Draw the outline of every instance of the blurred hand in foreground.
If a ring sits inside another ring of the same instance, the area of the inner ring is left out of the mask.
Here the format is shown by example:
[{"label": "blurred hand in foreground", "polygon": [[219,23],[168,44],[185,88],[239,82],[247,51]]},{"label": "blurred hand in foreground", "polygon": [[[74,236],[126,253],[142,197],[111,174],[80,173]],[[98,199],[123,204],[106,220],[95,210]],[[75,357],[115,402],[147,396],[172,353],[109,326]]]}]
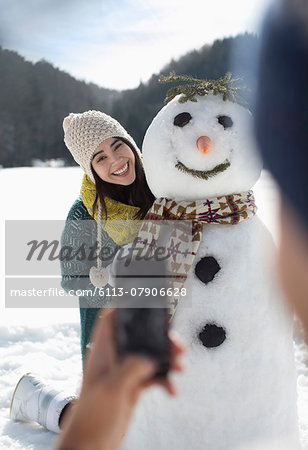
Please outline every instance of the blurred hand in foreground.
[{"label": "blurred hand in foreground", "polygon": [[[171,396],[176,394],[174,386],[168,378],[152,379],[156,369],[154,362],[145,357],[131,355],[119,361],[116,354],[114,328],[115,310],[106,309],[96,323],[93,335],[93,345],[87,356],[86,366],[79,400],[65,419],[61,436],[56,446],[56,450],[108,450],[113,450],[118,448],[125,433],[139,397],[143,390],[155,384],[160,384]],[[178,359],[185,350],[175,334],[170,333],[171,369],[179,372],[183,369]]]}]

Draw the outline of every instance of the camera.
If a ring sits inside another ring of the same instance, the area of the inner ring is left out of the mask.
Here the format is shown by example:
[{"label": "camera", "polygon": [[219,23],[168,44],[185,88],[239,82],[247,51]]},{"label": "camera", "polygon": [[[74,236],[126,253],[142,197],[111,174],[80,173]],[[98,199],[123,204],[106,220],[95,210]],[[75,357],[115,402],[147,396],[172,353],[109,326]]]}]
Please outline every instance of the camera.
[{"label": "camera", "polygon": [[134,259],[126,266],[125,259],[115,261],[115,281],[117,292],[122,294],[116,298],[115,332],[117,352],[120,358],[131,353],[151,358],[157,365],[157,370],[154,376],[159,377],[166,376],[170,367],[170,344],[168,334],[169,326],[168,307],[166,291],[167,283],[167,274],[165,262],[152,259],[139,261]]}]

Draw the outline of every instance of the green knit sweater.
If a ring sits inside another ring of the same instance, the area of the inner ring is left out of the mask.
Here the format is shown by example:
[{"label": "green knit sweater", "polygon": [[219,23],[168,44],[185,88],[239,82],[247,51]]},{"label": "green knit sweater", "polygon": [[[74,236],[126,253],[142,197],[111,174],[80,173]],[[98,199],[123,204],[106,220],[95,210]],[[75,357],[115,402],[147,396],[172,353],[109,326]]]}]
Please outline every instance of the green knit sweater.
[{"label": "green knit sweater", "polygon": [[[61,266],[62,280],[61,285],[65,291],[74,291],[75,295],[79,296],[80,317],[81,329],[81,350],[83,362],[85,357],[86,347],[90,339],[93,326],[98,313],[100,309],[106,307],[111,300],[107,295],[101,296],[97,293],[94,295],[95,288],[89,279],[89,271],[92,266],[96,264],[96,260],[88,249],[97,242],[97,234],[96,221],[92,219],[80,198],[75,201],[69,212],[61,238],[61,244],[62,252],[66,246],[70,253],[70,257],[66,259],[62,257]],[[111,263],[115,254],[119,247],[103,229],[102,234],[102,265],[105,267]],[[82,249],[86,249],[85,254]],[[81,296],[79,291],[83,291]]]}]

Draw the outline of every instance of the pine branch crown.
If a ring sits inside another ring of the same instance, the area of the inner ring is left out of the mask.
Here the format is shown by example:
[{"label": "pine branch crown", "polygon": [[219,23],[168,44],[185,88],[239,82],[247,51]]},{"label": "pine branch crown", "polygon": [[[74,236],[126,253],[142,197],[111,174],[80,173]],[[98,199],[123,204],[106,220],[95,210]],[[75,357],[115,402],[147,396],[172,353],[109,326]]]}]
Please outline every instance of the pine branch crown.
[{"label": "pine branch crown", "polygon": [[245,107],[245,102],[240,97],[240,91],[247,89],[246,86],[240,86],[236,84],[243,79],[238,77],[236,78],[232,78],[232,74],[228,72],[222,77],[216,80],[206,80],[198,79],[188,75],[178,75],[174,72],[170,72],[169,76],[160,75],[159,83],[165,83],[183,81],[187,83],[176,86],[169,89],[166,95],[164,102],[166,104],[170,102],[175,97],[180,94],[183,94],[179,99],[180,104],[188,101],[197,102],[196,96],[204,96],[210,93],[214,95],[221,94],[224,101],[229,100],[235,103],[243,104]]}]

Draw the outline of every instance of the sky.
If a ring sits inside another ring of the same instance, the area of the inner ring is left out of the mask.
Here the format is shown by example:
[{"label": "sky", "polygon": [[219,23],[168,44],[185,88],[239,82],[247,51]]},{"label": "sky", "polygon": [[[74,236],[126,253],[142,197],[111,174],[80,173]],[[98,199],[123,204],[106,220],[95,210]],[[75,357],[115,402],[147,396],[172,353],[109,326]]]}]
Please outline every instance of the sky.
[{"label": "sky", "polygon": [[27,59],[34,62],[44,59],[77,78],[109,88],[122,89],[133,88],[139,85],[140,81],[146,82],[153,73],[158,73],[172,58],[176,59],[193,49],[198,49],[218,38],[235,35],[246,31],[258,32],[259,24],[269,0],[107,0],[0,0],[0,44],[5,48],[15,50]]}]

